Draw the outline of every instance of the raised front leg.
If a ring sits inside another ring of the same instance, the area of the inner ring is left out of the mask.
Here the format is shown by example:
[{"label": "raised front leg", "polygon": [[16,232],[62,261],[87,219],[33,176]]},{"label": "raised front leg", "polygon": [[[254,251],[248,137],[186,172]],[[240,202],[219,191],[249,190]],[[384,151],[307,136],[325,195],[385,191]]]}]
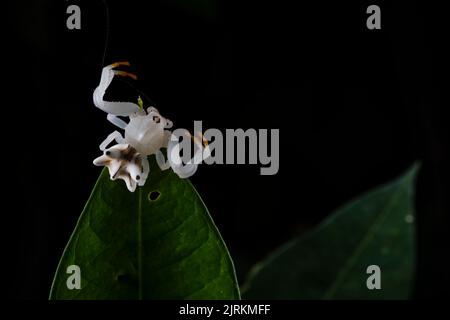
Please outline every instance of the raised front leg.
[{"label": "raised front leg", "polygon": [[131,65],[127,62],[118,62],[107,66],[103,68],[100,82],[98,86],[94,91],[93,96],[93,101],[95,106],[104,111],[110,114],[118,116],[128,116],[135,113],[139,113],[141,111],[140,107],[136,104],[131,102],[120,102],[106,101],[103,99],[106,91],[113,79],[115,75],[122,76],[127,76],[136,79],[135,75],[127,72],[113,69],[122,65],[128,66]]}]

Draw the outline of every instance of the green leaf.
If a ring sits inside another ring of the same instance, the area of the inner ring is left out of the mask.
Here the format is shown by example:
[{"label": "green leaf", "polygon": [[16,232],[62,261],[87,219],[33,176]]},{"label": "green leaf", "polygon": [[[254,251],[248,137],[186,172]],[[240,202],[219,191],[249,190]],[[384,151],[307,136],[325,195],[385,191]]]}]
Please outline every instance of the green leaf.
[{"label": "green leaf", "polygon": [[[156,166],[154,156],[150,160],[151,169],[149,177],[144,187],[138,187],[134,193],[128,192],[123,181],[110,181],[107,169],[103,170],[83,211],[61,259],[53,283],[49,299],[239,299],[239,291],[232,261],[225,245],[206,208],[193,186],[187,179],[180,179],[170,170],[162,171]],[[78,265],[81,271],[81,289],[68,289],[66,283],[71,274],[66,273],[69,265]]]},{"label": "green leaf", "polygon": [[[353,201],[334,213],[311,233],[288,243],[269,256],[266,260],[254,267],[243,290],[243,297],[249,299],[405,299],[409,297],[414,274],[414,211],[413,204],[414,180],[419,165],[415,165],[404,176],[388,185],[376,189]],[[381,289],[368,289],[366,282],[371,275],[366,272],[369,265],[378,265],[381,270]]]}]

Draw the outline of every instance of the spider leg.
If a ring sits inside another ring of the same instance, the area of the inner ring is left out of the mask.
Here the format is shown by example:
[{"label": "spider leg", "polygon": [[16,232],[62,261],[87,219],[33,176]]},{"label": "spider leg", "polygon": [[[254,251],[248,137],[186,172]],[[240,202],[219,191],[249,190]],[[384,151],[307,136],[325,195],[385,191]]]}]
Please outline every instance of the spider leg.
[{"label": "spider leg", "polygon": [[[156,161],[161,170],[167,170],[171,166],[169,161],[168,159],[166,160],[161,150],[158,150],[155,155]],[[164,130],[164,135],[163,139],[162,148],[168,148],[168,144],[170,140],[171,136],[172,133],[170,131],[166,130]]]},{"label": "spider leg", "polygon": [[162,171],[169,169],[170,167],[171,166],[169,161],[165,159],[165,158],[161,150],[158,150],[155,155],[156,161],[159,167]]},{"label": "spider leg", "polygon": [[171,138],[172,132],[168,130],[164,130],[163,137],[163,141],[162,146],[163,148],[167,148],[168,146],[168,144]]},{"label": "spider leg", "polygon": [[157,113],[159,116],[159,112],[155,107],[151,106],[152,107],[148,107],[147,110],[147,114],[149,114],[153,112]]},{"label": "spider leg", "polygon": [[112,114],[108,114],[107,116],[107,120],[111,122],[113,124],[121,129],[125,129],[127,125],[127,123],[118,117]]},{"label": "spider leg", "polygon": [[106,91],[113,79],[115,75],[122,76],[127,76],[136,79],[135,75],[127,72],[113,69],[122,65],[129,66],[129,62],[118,62],[104,67],[102,71],[100,82],[93,94],[93,101],[95,106],[104,111],[110,114],[121,116],[128,116],[132,114],[136,113],[140,111],[140,107],[136,104],[131,102],[120,102],[106,101],[103,99]]},{"label": "spider leg", "polygon": [[[184,165],[181,158],[179,154],[180,150],[179,149],[179,143],[178,139],[170,139],[167,150],[168,160],[173,171],[181,178],[187,178],[193,175],[196,171],[198,166],[193,159],[190,160]],[[190,137],[191,136],[186,129],[185,135]],[[194,156],[194,160],[195,158],[197,156]]]},{"label": "spider leg", "polygon": [[181,178],[184,179],[189,177],[193,175],[196,171],[198,167],[198,165],[193,163],[187,163],[189,164],[178,166],[172,166],[173,171]]},{"label": "spider leg", "polygon": [[119,144],[121,144],[126,143],[125,139],[122,136],[118,131],[114,131],[114,132],[107,136],[107,138],[101,143],[99,147],[101,151],[105,151],[108,145],[114,140]]},{"label": "spider leg", "polygon": [[172,128],[173,124],[173,122],[171,120],[167,119],[165,119],[165,127],[163,128],[168,129]]}]

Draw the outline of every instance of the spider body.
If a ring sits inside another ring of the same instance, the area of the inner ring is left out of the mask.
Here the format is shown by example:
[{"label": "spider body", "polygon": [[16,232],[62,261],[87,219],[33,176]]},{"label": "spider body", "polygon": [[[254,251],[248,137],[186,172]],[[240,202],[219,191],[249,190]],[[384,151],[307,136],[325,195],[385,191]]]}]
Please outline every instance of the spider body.
[{"label": "spider body", "polygon": [[[172,134],[169,130],[172,126],[172,122],[162,116],[156,108],[150,107],[146,110],[138,104],[131,102],[106,101],[103,99],[106,91],[115,76],[126,76],[136,79],[135,75],[114,68],[123,65],[130,66],[128,62],[119,62],[107,66],[103,68],[99,86],[94,90],[93,101],[95,106],[108,113],[107,120],[124,131],[124,136],[118,131],[113,132],[98,146],[104,154],[93,161],[96,166],[107,166],[112,180],[120,179],[124,180],[129,190],[134,193],[136,186],[144,186],[150,170],[147,156],[155,155],[157,163],[161,170],[165,170],[171,167],[181,178],[186,178],[195,173],[197,164],[189,163],[185,165],[179,161],[171,161],[169,154],[176,144],[177,139],[171,139]],[[166,160],[160,149],[168,147],[168,159]],[[119,117],[128,117],[129,123]],[[108,147],[114,140],[118,144]]]}]

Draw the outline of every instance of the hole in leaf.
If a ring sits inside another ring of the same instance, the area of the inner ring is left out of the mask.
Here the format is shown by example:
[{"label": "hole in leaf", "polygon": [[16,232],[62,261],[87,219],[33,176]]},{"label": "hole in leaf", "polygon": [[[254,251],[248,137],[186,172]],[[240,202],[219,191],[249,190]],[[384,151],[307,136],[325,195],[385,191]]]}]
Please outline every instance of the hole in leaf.
[{"label": "hole in leaf", "polygon": [[148,196],[148,199],[151,201],[156,201],[159,197],[160,196],[160,192],[158,191],[151,191]]}]

